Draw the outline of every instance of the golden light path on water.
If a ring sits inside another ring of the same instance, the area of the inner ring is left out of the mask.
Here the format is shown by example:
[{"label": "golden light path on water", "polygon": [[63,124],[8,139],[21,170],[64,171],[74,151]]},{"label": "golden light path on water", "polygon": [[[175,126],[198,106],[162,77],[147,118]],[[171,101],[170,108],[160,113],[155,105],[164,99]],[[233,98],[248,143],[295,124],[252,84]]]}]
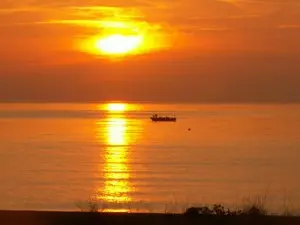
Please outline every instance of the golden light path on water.
[{"label": "golden light path on water", "polygon": [[103,106],[104,105],[98,107],[101,109],[107,110],[107,117],[104,122],[105,126],[101,128],[101,121],[97,122],[98,127],[97,138],[103,132],[102,137],[104,137],[107,147],[105,147],[103,172],[104,176],[104,186],[98,188],[98,199],[103,201],[109,205],[114,205],[118,209],[108,207],[103,210],[106,211],[128,211],[128,207],[123,207],[127,204],[128,205],[131,200],[129,194],[132,190],[129,181],[130,175],[128,162],[129,148],[134,141],[133,133],[128,130],[129,126],[129,120],[126,118],[125,113],[128,109],[129,105],[121,103],[110,103]]}]

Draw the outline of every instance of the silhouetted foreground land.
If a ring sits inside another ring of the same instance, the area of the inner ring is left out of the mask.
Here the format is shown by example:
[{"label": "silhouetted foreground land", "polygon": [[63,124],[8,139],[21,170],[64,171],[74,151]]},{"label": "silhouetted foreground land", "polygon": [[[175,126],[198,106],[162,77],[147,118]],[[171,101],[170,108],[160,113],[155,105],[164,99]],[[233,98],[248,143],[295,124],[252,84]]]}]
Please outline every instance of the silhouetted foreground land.
[{"label": "silhouetted foreground land", "polygon": [[234,225],[252,224],[259,225],[300,225],[300,217],[267,216],[249,216],[245,215],[239,216],[227,216],[197,215],[171,214],[132,213],[102,213],[80,212],[55,212],[33,211],[0,211],[0,224],[3,225],[82,225],[102,225],[107,224],[146,225],[150,224],[159,225],[183,225],[188,224],[214,225],[218,224]]}]

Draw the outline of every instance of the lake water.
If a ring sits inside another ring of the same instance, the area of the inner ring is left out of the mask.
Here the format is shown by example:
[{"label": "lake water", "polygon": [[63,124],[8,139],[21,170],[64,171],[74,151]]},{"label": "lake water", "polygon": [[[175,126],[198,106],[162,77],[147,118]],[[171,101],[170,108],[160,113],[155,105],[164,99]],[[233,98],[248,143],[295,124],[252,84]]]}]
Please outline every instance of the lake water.
[{"label": "lake water", "polygon": [[[91,196],[99,202],[101,208],[106,210],[175,211],[182,210],[190,205],[196,205],[220,203],[230,206],[238,206],[245,203],[245,198],[252,201],[258,196],[268,197],[265,203],[270,210],[279,211],[287,207],[299,210],[300,202],[300,105],[227,105],[107,104],[0,104],[0,209],[73,210],[77,210],[78,201],[86,201]],[[175,123],[153,123],[149,118],[153,112],[162,115],[176,115],[179,120]]]}]

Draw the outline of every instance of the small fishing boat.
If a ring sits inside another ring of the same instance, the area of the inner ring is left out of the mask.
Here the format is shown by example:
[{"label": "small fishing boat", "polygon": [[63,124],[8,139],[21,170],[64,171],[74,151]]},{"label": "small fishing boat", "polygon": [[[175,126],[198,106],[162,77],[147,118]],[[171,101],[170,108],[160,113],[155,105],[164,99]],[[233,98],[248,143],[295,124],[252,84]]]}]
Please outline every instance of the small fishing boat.
[{"label": "small fishing boat", "polygon": [[155,114],[151,117],[149,118],[154,122],[176,122],[176,120],[177,120],[175,116],[174,117],[164,116],[159,116],[156,114]]}]

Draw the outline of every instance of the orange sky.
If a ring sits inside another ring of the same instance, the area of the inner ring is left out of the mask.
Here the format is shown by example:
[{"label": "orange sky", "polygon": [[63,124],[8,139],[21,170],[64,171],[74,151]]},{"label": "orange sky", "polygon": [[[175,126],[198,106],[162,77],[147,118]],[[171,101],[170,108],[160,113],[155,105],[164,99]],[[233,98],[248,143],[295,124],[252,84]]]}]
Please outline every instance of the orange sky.
[{"label": "orange sky", "polygon": [[[300,0],[182,0],[166,1],[133,0],[95,1],[73,0],[64,1],[54,0],[35,1],[31,0],[1,0],[0,5],[0,101],[91,101],[114,100],[167,101],[272,101],[283,102],[300,101]],[[84,40],[107,33],[128,33],[133,31],[142,32],[148,42],[140,55],[125,57],[120,60],[83,50],[80,45]]]}]

